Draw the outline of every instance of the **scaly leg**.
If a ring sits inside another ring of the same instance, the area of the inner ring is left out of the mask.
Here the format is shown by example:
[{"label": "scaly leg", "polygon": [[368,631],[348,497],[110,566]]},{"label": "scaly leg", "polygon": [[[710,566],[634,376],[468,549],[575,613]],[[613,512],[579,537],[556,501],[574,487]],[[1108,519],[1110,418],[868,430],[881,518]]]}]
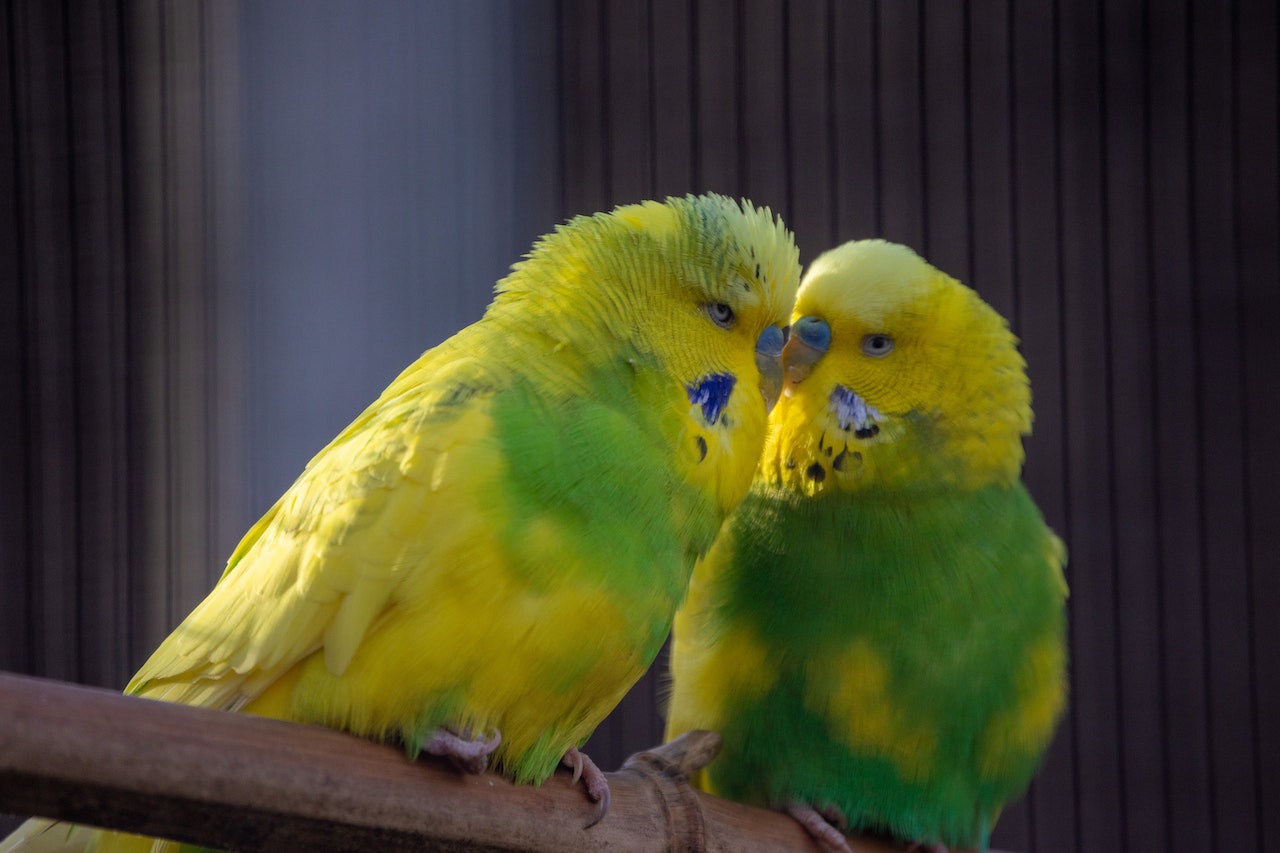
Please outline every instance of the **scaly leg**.
[{"label": "scaly leg", "polygon": [[854,853],[845,836],[830,822],[829,818],[843,824],[843,816],[832,808],[825,809],[825,814],[808,805],[792,802],[783,807],[783,811],[799,822],[812,837],[829,853]]},{"label": "scaly leg", "polygon": [[592,760],[575,747],[568,750],[562,759],[562,765],[573,769],[573,783],[576,784],[581,778],[585,784],[589,798],[599,804],[598,814],[587,824],[587,828],[595,825],[608,813],[610,802],[610,792],[608,783],[604,774]]}]

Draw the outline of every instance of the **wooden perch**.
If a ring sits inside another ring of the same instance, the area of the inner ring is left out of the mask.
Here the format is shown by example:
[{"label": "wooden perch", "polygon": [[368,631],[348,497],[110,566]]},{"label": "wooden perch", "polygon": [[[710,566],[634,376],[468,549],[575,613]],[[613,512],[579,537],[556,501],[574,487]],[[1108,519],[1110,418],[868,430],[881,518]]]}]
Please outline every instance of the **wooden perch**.
[{"label": "wooden perch", "polygon": [[[633,756],[610,779],[613,807],[603,822],[584,830],[596,808],[563,770],[539,787],[513,785],[495,774],[463,775],[437,759],[410,762],[401,751],[324,728],[133,698],[104,690],[0,673],[0,811],[40,815],[239,851],[315,850],[320,851],[581,851],[812,851],[817,849],[797,823],[777,813],[734,804],[692,789],[683,775],[709,761],[718,748],[718,735],[692,732],[669,745]],[[888,853],[896,848],[870,841],[853,843],[857,853]]]}]

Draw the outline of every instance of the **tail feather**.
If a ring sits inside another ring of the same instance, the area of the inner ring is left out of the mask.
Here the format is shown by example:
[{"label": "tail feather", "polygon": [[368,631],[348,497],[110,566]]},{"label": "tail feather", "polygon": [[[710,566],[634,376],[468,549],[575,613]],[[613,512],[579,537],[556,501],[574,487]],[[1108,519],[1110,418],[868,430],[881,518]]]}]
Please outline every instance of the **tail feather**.
[{"label": "tail feather", "polygon": [[173,842],[67,823],[43,818],[32,818],[19,826],[12,834],[0,840],[0,853],[179,853],[193,848]]},{"label": "tail feather", "polygon": [[22,824],[7,837],[0,840],[0,853],[11,853],[18,851],[25,853],[99,853],[98,837],[101,831],[86,827],[73,825],[42,818],[32,818]]}]

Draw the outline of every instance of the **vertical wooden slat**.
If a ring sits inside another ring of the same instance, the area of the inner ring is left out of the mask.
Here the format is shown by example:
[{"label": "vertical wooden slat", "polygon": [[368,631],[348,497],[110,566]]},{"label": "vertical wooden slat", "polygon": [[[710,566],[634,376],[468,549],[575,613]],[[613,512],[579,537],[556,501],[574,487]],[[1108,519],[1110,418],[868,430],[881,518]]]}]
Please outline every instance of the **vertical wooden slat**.
[{"label": "vertical wooden slat", "polygon": [[1198,433],[1202,424],[1197,373],[1198,348],[1183,343],[1195,339],[1191,244],[1190,136],[1188,83],[1193,74],[1187,49],[1190,23],[1185,2],[1149,5],[1151,123],[1150,127],[1152,272],[1159,291],[1153,305],[1156,420],[1153,439],[1157,447],[1161,595],[1166,767],[1166,816],[1169,836],[1190,849],[1209,849],[1211,819],[1207,791],[1209,749],[1205,670],[1201,516],[1195,497],[1203,487]]},{"label": "vertical wooden slat", "polygon": [[[160,207],[165,187],[160,91],[164,65],[161,9],[100,0],[77,4],[18,4],[6,8],[6,48],[21,45],[5,64],[15,72],[5,85],[14,146],[7,164],[22,244],[15,255],[14,304],[15,337],[24,432],[22,489],[6,482],[5,501],[20,502],[27,543],[11,563],[25,577],[23,669],[118,688],[142,653],[168,628],[168,449],[171,432],[164,400],[170,386],[183,389],[191,403],[184,447],[202,472],[193,484],[197,540],[207,542],[210,439],[203,425],[211,419],[210,375],[204,367],[190,372],[163,347],[165,295],[161,225],[185,216],[193,244],[202,245],[207,236],[201,203],[205,164],[200,156],[189,162],[195,204],[166,212]],[[170,93],[195,113],[194,126],[166,141],[176,150],[201,138],[201,64],[207,58],[198,44],[184,53],[196,66],[185,91]],[[208,366],[205,304],[195,300],[193,343]],[[173,277],[200,289],[207,274],[201,262]]]},{"label": "vertical wooden slat", "polygon": [[1198,367],[1199,461],[1204,480],[1199,499],[1204,538],[1201,569],[1207,663],[1205,683],[1210,761],[1207,782],[1211,821],[1209,829],[1218,850],[1257,849],[1259,838],[1255,821],[1254,736],[1250,726],[1251,714],[1248,623],[1240,617],[1248,608],[1246,562],[1243,437],[1243,406],[1241,337],[1239,305],[1240,295],[1232,219],[1237,203],[1232,179],[1235,167],[1232,132],[1234,97],[1231,63],[1233,47],[1232,4],[1197,2],[1192,8],[1190,58],[1193,76],[1190,94],[1191,104],[1192,277],[1197,340],[1204,342]]},{"label": "vertical wooden slat", "polygon": [[699,190],[695,177],[694,110],[694,95],[697,85],[694,62],[693,30],[696,0],[656,0],[649,5],[647,42],[652,55],[650,61],[650,102],[648,111],[652,117],[651,171],[654,197],[682,196]]},{"label": "vertical wooden slat", "polygon": [[26,153],[18,70],[19,47],[14,4],[7,4],[0,14],[0,66],[6,78],[0,88],[0,233],[10,235],[0,256],[0,280],[7,284],[0,289],[0,396],[11,403],[0,416],[0,483],[5,483],[5,511],[0,513],[0,559],[8,569],[0,572],[0,669],[27,671],[32,665],[30,544],[30,429],[28,421],[30,376],[27,354],[27,302],[25,212],[27,205],[23,178]]},{"label": "vertical wooden slat", "polygon": [[[234,246],[233,211],[223,207],[220,223],[228,227],[218,244],[213,236],[217,212],[210,187],[224,179],[212,151],[227,159],[236,156],[236,90],[214,85],[222,78],[208,70],[236,55],[224,12],[206,16],[206,6],[143,1],[115,7],[112,16],[120,42],[118,91],[122,100],[117,157],[123,186],[116,201],[121,221],[116,263],[124,266],[114,345],[124,353],[126,368],[117,402],[125,431],[122,446],[129,463],[116,487],[128,496],[127,515],[120,523],[127,531],[122,571],[111,582],[121,591],[128,650],[115,664],[122,676],[130,673],[184,614],[204,595],[219,572],[230,523],[217,518],[218,494],[235,505],[243,478],[235,465],[218,466],[215,443],[238,434],[238,401],[222,397],[216,361],[219,349],[237,351],[242,347],[234,324],[219,326],[215,277],[237,277],[235,252],[214,263],[214,245]],[[219,131],[212,129],[213,100],[221,98]]]},{"label": "vertical wooden slat", "polygon": [[29,415],[32,475],[30,494],[32,609],[34,667],[55,677],[74,680],[80,675],[75,607],[77,576],[77,466],[75,372],[74,282],[75,178],[70,161],[75,128],[69,111],[70,63],[65,9],[50,3],[15,8],[16,79],[23,94],[19,109],[25,155],[20,180],[24,181],[26,278],[29,367],[33,381]]},{"label": "vertical wooden slat", "polygon": [[1125,835],[1119,846],[1128,849],[1148,845],[1161,850],[1169,844],[1164,817],[1159,626],[1156,511],[1154,496],[1156,462],[1152,438],[1153,425],[1151,304],[1155,296],[1148,254],[1148,163],[1146,155],[1146,52],[1144,23],[1138,6],[1130,4],[1105,4],[1105,151],[1107,276],[1110,322],[1108,341],[1111,415],[1115,599],[1111,606],[1118,623],[1119,678],[1116,686],[1122,775],[1111,795],[1119,809]]},{"label": "vertical wooden slat", "polygon": [[919,2],[878,3],[879,36],[877,50],[880,108],[877,115],[881,190],[879,236],[906,245],[925,254],[925,194],[923,118],[923,63],[921,45],[921,11]]},{"label": "vertical wooden slat", "polygon": [[757,204],[767,206],[777,212],[790,210],[790,179],[787,153],[786,16],[783,6],[769,0],[743,0],[741,7],[741,34],[738,85],[741,93],[740,136],[743,154],[741,192]]},{"label": "vertical wooden slat", "polygon": [[1275,437],[1280,408],[1272,391],[1280,385],[1280,337],[1274,333],[1280,316],[1280,188],[1276,165],[1280,160],[1280,97],[1278,91],[1280,40],[1276,4],[1263,0],[1241,0],[1237,5],[1233,54],[1236,98],[1233,120],[1236,170],[1233,179],[1237,201],[1232,217],[1239,275],[1244,390],[1247,396],[1244,435],[1246,552],[1242,569],[1246,574],[1250,604],[1240,617],[1249,627],[1254,742],[1253,773],[1257,780],[1254,801],[1261,850],[1280,852],[1280,755],[1280,621],[1274,617],[1280,609],[1280,573],[1274,571],[1275,557],[1280,551],[1280,493],[1274,485],[1280,481],[1280,443]]},{"label": "vertical wooden slat", "polygon": [[607,135],[605,57],[607,46],[601,35],[604,0],[561,0],[561,68],[560,93],[563,122],[563,159],[565,179],[565,207],[570,214],[582,214],[604,209],[608,203],[610,165],[607,160],[608,140]]},{"label": "vertical wooden slat", "polygon": [[831,141],[836,120],[831,108],[834,98],[832,71],[834,59],[828,52],[830,45],[828,37],[833,15],[830,3],[791,4],[787,9],[786,50],[789,61],[786,98],[787,112],[781,134],[786,136],[789,155],[787,170],[791,177],[786,221],[796,235],[803,264],[807,265],[820,253],[836,245],[835,199],[840,191],[833,174]]},{"label": "vertical wooden slat", "polygon": [[640,201],[652,196],[652,133],[653,125],[649,34],[650,18],[648,5],[627,0],[605,0],[602,41],[605,46],[605,82],[608,108],[606,118],[608,129],[605,138],[609,168],[609,206]]},{"label": "vertical wooden slat", "polygon": [[831,241],[833,245],[852,239],[879,236],[882,204],[880,157],[878,70],[876,60],[879,31],[878,4],[869,0],[836,0],[833,5],[832,32],[828,39],[828,48],[833,58],[832,129],[832,182],[835,187],[835,231]]},{"label": "vertical wooden slat", "polygon": [[1013,319],[1015,311],[1012,260],[1012,116],[1011,112],[1013,80],[1010,74],[1011,43],[1009,0],[974,0],[966,6],[966,22],[969,32],[967,60],[969,117],[966,144],[970,150],[966,215],[970,220],[970,282],[1003,316]]},{"label": "vertical wooden slat", "polygon": [[982,291],[982,283],[972,279],[968,209],[969,117],[966,80],[965,5],[951,0],[922,0],[919,24],[922,54],[921,62],[923,166],[923,235],[920,248],[931,263]]},{"label": "vertical wooden slat", "polygon": [[[1065,534],[1067,517],[1065,472],[1062,463],[1064,406],[1061,299],[1061,263],[1059,242],[1058,107],[1056,100],[1054,11],[1051,4],[1013,4],[1012,39],[1014,196],[1014,229],[1012,246],[1015,274],[1014,314],[1010,318],[1021,339],[1033,390],[1036,431],[1028,441],[1025,480],[1050,525]],[[1044,844],[1071,850],[1077,845],[1075,725],[1073,712],[1063,722],[1028,799],[1031,816],[1030,849]],[[1073,557],[1067,569],[1068,582],[1072,582],[1078,567]]]},{"label": "vertical wooden slat", "polygon": [[1057,69],[1060,137],[1057,166],[1060,176],[1061,313],[1064,353],[1063,466],[1067,474],[1067,509],[1063,531],[1072,564],[1069,621],[1074,652],[1072,671],[1080,845],[1088,849],[1111,849],[1123,846],[1122,818],[1116,796],[1120,776],[1116,704],[1113,519],[1114,495],[1111,468],[1112,413],[1110,409],[1108,351],[1110,333],[1107,225],[1108,198],[1104,181],[1106,132],[1101,120],[1106,83],[1100,51],[1105,45],[1100,5],[1093,1],[1058,5]]},{"label": "vertical wooden slat", "polygon": [[79,4],[68,20],[69,112],[75,117],[70,169],[74,182],[74,309],[76,410],[78,510],[76,543],[79,571],[74,610],[79,628],[80,680],[90,683],[117,687],[127,675],[127,612],[113,604],[123,600],[125,553],[123,520],[126,509],[124,482],[124,360],[123,341],[124,288],[123,241],[119,207],[122,191],[118,141],[120,134],[119,32],[114,6],[110,3]]},{"label": "vertical wooden slat", "polygon": [[733,196],[742,193],[744,165],[742,159],[741,66],[750,59],[743,56],[740,42],[741,8],[734,0],[699,0],[696,7],[695,32],[696,113],[694,143],[696,147],[695,180],[700,191],[714,191]]},{"label": "vertical wooden slat", "polygon": [[163,160],[162,83],[162,5],[156,0],[141,0],[123,13],[124,63],[124,90],[128,97],[124,143],[126,249],[130,280],[126,346],[131,367],[126,393],[128,401],[131,514],[129,520],[129,607],[132,629],[130,659],[137,666],[174,625],[169,610],[170,584],[172,484],[170,480],[169,379],[172,370],[165,341],[167,295],[164,288],[162,164]]}]

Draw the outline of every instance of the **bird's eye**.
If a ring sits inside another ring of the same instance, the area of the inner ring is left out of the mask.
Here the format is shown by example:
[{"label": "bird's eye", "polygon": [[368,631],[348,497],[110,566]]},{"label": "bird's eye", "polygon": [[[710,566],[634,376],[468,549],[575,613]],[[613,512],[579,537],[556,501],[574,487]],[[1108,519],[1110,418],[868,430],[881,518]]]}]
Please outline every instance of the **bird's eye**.
[{"label": "bird's eye", "polygon": [[865,335],[862,341],[862,350],[865,355],[875,358],[884,357],[894,350],[894,339],[888,335],[879,333]]},{"label": "bird's eye", "polygon": [[703,309],[710,319],[718,326],[725,329],[732,328],[736,319],[732,308],[728,305],[724,303],[708,303],[703,306]]}]

